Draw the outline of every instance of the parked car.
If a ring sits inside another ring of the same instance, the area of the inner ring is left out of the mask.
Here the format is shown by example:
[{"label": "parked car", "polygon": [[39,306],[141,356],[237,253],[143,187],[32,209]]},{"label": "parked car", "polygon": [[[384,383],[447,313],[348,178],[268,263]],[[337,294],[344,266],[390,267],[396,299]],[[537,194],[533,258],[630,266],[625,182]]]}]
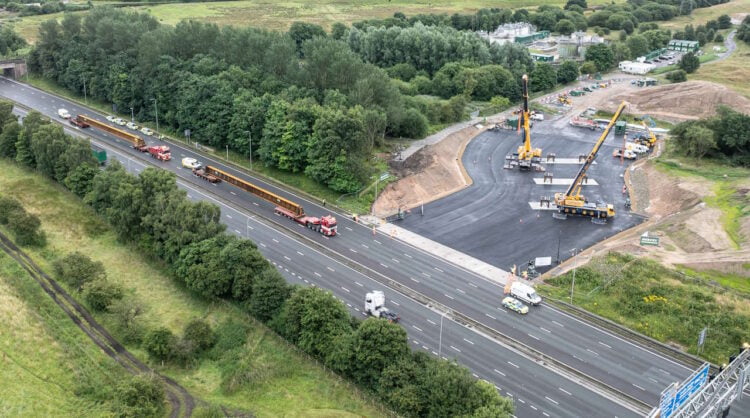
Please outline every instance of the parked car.
[{"label": "parked car", "polygon": [[153,135],[154,132],[150,129],[146,127],[142,127],[140,131],[144,134],[149,136]]},{"label": "parked car", "polygon": [[105,117],[107,118],[106,119],[110,122],[114,123],[117,118],[115,116],[109,115]]},{"label": "parked car", "polygon": [[62,109],[58,109],[58,116],[64,119],[69,119],[71,116],[69,112],[65,109],[61,108]]},{"label": "parked car", "polygon": [[114,123],[121,126],[125,126],[127,123],[126,121],[121,118],[116,118],[114,121]]},{"label": "parked car", "polygon": [[134,130],[139,130],[139,126],[137,125],[133,122],[128,122],[126,125],[127,128]]},{"label": "parked car", "polygon": [[183,158],[181,162],[183,167],[191,169],[197,169],[201,168],[202,165],[195,158],[185,157],[187,158]]},{"label": "parked car", "polygon": [[502,306],[506,308],[516,312],[520,314],[527,314],[529,310],[528,306],[524,305],[523,303],[518,300],[514,298],[509,296],[510,297],[505,297],[502,301]]}]

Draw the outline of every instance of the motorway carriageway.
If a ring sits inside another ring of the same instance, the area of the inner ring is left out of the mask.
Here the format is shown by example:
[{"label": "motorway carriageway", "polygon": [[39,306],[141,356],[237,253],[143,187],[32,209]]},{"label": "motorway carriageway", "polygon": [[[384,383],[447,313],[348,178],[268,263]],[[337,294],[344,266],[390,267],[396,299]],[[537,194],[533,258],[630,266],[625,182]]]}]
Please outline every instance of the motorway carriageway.
[{"label": "motorway carriageway", "polygon": [[[500,286],[405,244],[382,235],[373,236],[371,230],[338,215],[340,237],[329,239],[300,226],[298,231],[361,264],[529,345],[588,374],[653,405],[659,392],[669,383],[683,379],[690,372],[682,366],[547,306],[535,307],[525,318],[499,308]],[[177,144],[172,144],[173,160],[167,163],[148,162],[153,165],[174,171],[192,199],[208,198],[221,206],[228,231],[252,238],[291,282],[315,284],[329,288],[355,312],[360,311],[365,291],[385,287],[317,252],[278,230],[225,204],[224,200],[239,208],[246,207],[265,217],[273,217],[271,206],[227,184],[209,185],[179,166],[182,157],[190,156],[245,178],[249,177],[212,159],[197,155],[191,150]],[[459,361],[468,366],[480,377],[493,382],[515,398],[519,416],[544,415],[540,411],[557,416],[599,416],[603,410],[618,416],[630,415],[624,409],[508,350],[473,331],[446,319],[443,325],[442,355]],[[400,314],[413,346],[431,352],[437,352],[440,315],[390,289],[384,289],[392,309]],[[73,114],[82,113],[105,120],[94,112],[40,91],[5,79],[0,79],[0,94],[37,110],[54,119],[58,108],[64,107]],[[110,156],[123,159],[125,166],[136,172],[142,170],[145,155],[131,149],[125,143],[95,129],[85,130],[110,152]],[[282,191],[251,177],[253,182],[304,204],[312,214],[325,215],[328,211],[300,197]],[[200,192],[198,188],[207,188],[223,201]],[[297,224],[281,218],[291,230]]]}]

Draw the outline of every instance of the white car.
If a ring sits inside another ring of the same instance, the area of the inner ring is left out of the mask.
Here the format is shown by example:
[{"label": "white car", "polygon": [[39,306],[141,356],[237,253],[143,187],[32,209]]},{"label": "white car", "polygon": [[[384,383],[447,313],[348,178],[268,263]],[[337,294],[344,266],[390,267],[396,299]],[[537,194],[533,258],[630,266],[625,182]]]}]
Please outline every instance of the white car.
[{"label": "white car", "polygon": [[191,169],[196,169],[201,167],[202,165],[195,158],[185,157],[187,158],[183,158],[181,162],[183,167]]},{"label": "white car", "polygon": [[109,115],[105,117],[109,122],[113,122],[114,123],[117,118],[115,116]]},{"label": "white car", "polygon": [[127,122],[121,118],[116,118],[114,121],[117,125],[124,126],[128,123]]},{"label": "white car", "polygon": [[150,129],[146,127],[142,127],[140,131],[144,134],[150,136],[152,136],[154,132]]},{"label": "white car", "polygon": [[71,116],[69,112],[65,109],[61,108],[62,109],[58,109],[58,116],[64,119],[69,119]]},{"label": "white car", "polygon": [[139,130],[139,126],[132,122],[129,122],[126,124],[127,128],[134,130]]}]

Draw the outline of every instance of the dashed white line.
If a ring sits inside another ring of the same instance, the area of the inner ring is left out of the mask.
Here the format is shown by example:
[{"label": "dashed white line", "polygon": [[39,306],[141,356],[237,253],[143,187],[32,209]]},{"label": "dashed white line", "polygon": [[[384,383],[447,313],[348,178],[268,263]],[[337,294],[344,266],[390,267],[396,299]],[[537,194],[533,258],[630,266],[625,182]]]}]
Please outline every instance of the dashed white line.
[{"label": "dashed white line", "polygon": [[438,356],[438,353],[434,351],[432,351],[432,354],[436,356]]},{"label": "dashed white line", "polygon": [[465,291],[462,290],[458,288],[456,288],[456,290],[463,294],[465,294]]},{"label": "dashed white line", "polygon": [[272,237],[272,241],[276,242],[274,243],[279,243],[279,241],[277,239],[273,238]]},{"label": "dashed white line", "polygon": [[411,259],[412,257],[413,259],[413,257],[406,253],[403,254],[403,255]]},{"label": "dashed white line", "polygon": [[416,279],[412,277],[410,277],[411,280],[417,283],[420,283],[419,280]]},{"label": "dashed white line", "polygon": [[400,304],[392,300],[391,299],[391,303],[397,306],[400,306]]},{"label": "dashed white line", "polygon": [[447,294],[444,294],[445,296],[452,300],[453,300],[455,299],[451,296]]},{"label": "dashed white line", "polygon": [[355,281],[355,284],[361,287],[363,287],[363,284],[359,283],[360,282]]},{"label": "dashed white line", "polygon": [[350,291],[346,288],[342,286],[341,289],[342,289],[348,293],[350,293]]},{"label": "dashed white line", "polygon": [[427,346],[423,345],[422,344],[422,348],[427,351],[428,350],[429,350]]},{"label": "dashed white line", "polygon": [[379,263],[382,267],[387,268],[388,268],[388,266],[381,262],[382,263]]},{"label": "dashed white line", "polygon": [[283,256],[287,261],[291,261],[291,258],[285,255]]},{"label": "dashed white line", "polygon": [[530,405],[530,407],[534,410],[538,410],[538,408],[533,405]]},{"label": "dashed white line", "polygon": [[517,398],[517,400],[523,404],[527,403],[526,402],[520,398]]},{"label": "dashed white line", "polygon": [[369,249],[369,247],[365,244],[361,244],[364,248]]},{"label": "dashed white line", "polygon": [[551,333],[551,331],[545,328],[541,327],[540,328],[541,330],[548,333]]},{"label": "dashed white line", "polygon": [[507,311],[499,307],[498,306],[497,310],[503,313],[506,313],[507,315]]},{"label": "dashed white line", "polygon": [[634,383],[632,383],[633,386],[643,391],[644,391],[646,390],[642,387]]},{"label": "dashed white line", "polygon": [[564,325],[554,320],[552,320],[552,324],[553,323],[561,327],[564,327]]},{"label": "dashed white line", "polygon": [[382,246],[382,243],[377,240],[374,240],[374,242],[378,243],[376,244],[381,244]]},{"label": "dashed white line", "polygon": [[461,351],[461,350],[451,345],[450,348],[451,348],[456,351],[460,353]]},{"label": "dashed white line", "polygon": [[598,343],[603,346],[607,348],[611,349],[612,347],[600,341]]},{"label": "dashed white line", "polygon": [[335,271],[332,267],[328,266],[327,269],[333,272],[334,271]]},{"label": "dashed white line", "polygon": [[546,396],[544,397],[551,402],[552,402],[557,405],[559,405],[559,403],[553,399]]},{"label": "dashed white line", "polygon": [[520,368],[519,366],[509,361],[507,361],[507,363],[516,368]]},{"label": "dashed white line", "polygon": [[347,226],[348,227],[345,227],[347,230],[352,231],[352,228],[351,228]]},{"label": "dashed white line", "polygon": [[492,319],[496,319],[497,318],[489,314],[485,314],[486,316]]},{"label": "dashed white line", "polygon": [[651,377],[648,377],[648,379],[655,383],[657,383],[659,382],[655,379]]},{"label": "dashed white line", "polygon": [[348,303],[345,304],[350,308],[352,308],[352,305]]},{"label": "dashed white line", "polygon": [[254,204],[252,205],[259,206],[259,204],[255,202],[251,202]]},{"label": "dashed white line", "polygon": [[225,216],[230,219],[232,219],[232,216],[227,214]]},{"label": "dashed white line", "polygon": [[400,265],[400,261],[394,258],[392,258],[390,259],[396,263],[399,263]]},{"label": "dashed white line", "polygon": [[412,325],[412,327],[420,332],[423,332],[423,330],[418,327],[414,325]]},{"label": "dashed white line", "polygon": [[433,267],[434,269],[442,273],[444,273],[444,271],[437,267]]},{"label": "dashed white line", "polygon": [[265,248],[267,246],[263,243],[259,243],[261,246]]},{"label": "dashed white line", "polygon": [[493,369],[494,371],[502,376],[506,376],[506,374],[501,371],[497,370],[498,369]]},{"label": "dashed white line", "polygon": [[247,225],[247,228],[251,230],[254,230],[254,227]]},{"label": "dashed white line", "polygon": [[547,417],[551,417],[550,416],[548,413],[544,412],[542,412],[543,415]]},{"label": "dashed white line", "polygon": [[357,253],[357,251],[351,248],[349,250],[352,252]]},{"label": "dashed white line", "polygon": [[314,272],[315,275],[319,277],[322,277],[321,274],[317,273],[319,272]]},{"label": "dashed white line", "polygon": [[599,355],[599,354],[592,350],[587,348],[586,350],[591,353],[597,356]]},{"label": "dashed white line", "polygon": [[301,255],[299,256],[304,256],[304,254],[302,252],[298,251],[297,250],[297,254]]},{"label": "dashed white line", "polygon": [[428,322],[433,325],[437,325],[438,324],[434,322],[429,319],[427,319],[427,323]]},{"label": "dashed white line", "polygon": [[475,288],[478,288],[478,286],[471,282],[468,282],[469,285]]},{"label": "dashed white line", "polygon": [[478,379],[479,377],[476,373],[472,373],[473,376]]},{"label": "dashed white line", "polygon": [[236,229],[233,230],[238,234],[242,234],[241,231],[240,231]]},{"label": "dashed white line", "polygon": [[471,341],[465,338],[463,338],[464,341],[471,344],[472,345],[473,345],[475,344]]},{"label": "dashed white line", "polygon": [[535,340],[540,340],[539,338],[529,333],[526,334],[532,338],[537,339]]},{"label": "dashed white line", "polygon": [[236,196],[237,194],[235,192],[231,191],[230,192],[231,194]]},{"label": "dashed white line", "polygon": [[572,394],[568,391],[562,388],[557,388],[561,391],[566,394],[570,396],[572,396]]},{"label": "dashed white line", "polygon": [[432,276],[429,274],[424,272],[420,273],[429,278]]}]

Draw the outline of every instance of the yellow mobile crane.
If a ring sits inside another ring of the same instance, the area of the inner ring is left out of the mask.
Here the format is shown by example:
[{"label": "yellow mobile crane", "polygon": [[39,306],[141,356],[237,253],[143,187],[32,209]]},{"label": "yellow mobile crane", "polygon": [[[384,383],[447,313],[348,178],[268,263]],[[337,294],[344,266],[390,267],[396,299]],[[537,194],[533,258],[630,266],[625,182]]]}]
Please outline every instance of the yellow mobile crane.
[{"label": "yellow mobile crane", "polygon": [[528,76],[524,74],[522,78],[523,94],[523,108],[521,114],[520,124],[523,130],[523,145],[519,146],[517,153],[505,158],[512,161],[510,165],[518,165],[519,169],[524,170],[530,170],[534,167],[539,167],[540,158],[542,153],[541,148],[532,148],[531,144],[530,129],[530,112],[528,102]]},{"label": "yellow mobile crane", "polygon": [[650,148],[654,147],[657,141],[657,139],[655,135],[646,123],[646,122],[642,120],[641,122],[643,126],[646,130],[648,134],[648,138],[643,141],[645,146],[646,145]]},{"label": "yellow mobile crane", "polygon": [[572,183],[565,193],[555,193],[555,203],[559,213],[566,217],[568,214],[586,216],[598,219],[614,218],[615,214],[614,206],[612,204],[588,202],[581,194],[582,185],[587,171],[592,164],[601,146],[619,117],[620,117],[628,103],[624,101],[619,105],[617,110],[606,127],[574,179]]}]

